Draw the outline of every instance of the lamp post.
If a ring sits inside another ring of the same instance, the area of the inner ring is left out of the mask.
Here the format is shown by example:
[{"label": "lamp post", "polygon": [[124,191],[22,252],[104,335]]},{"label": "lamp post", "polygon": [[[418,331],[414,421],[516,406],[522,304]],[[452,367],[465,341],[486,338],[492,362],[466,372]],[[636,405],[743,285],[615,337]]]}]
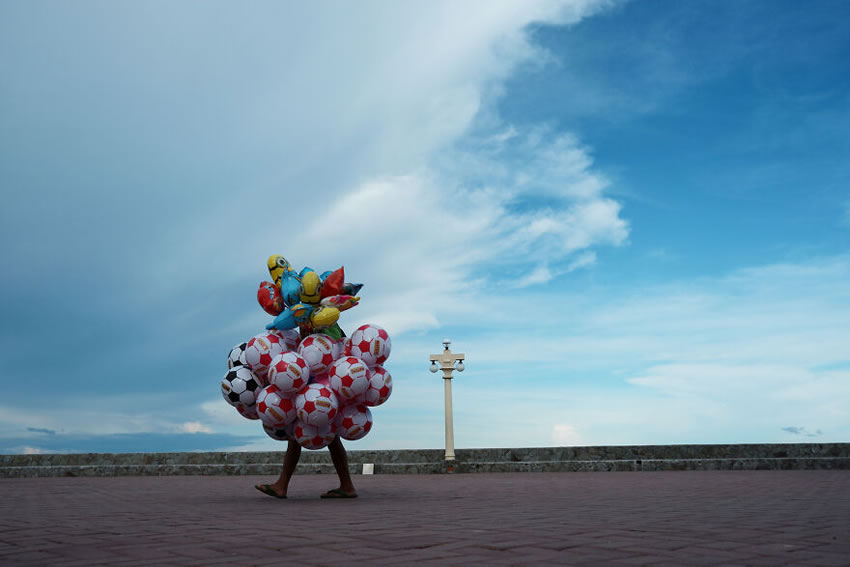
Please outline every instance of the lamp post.
[{"label": "lamp post", "polygon": [[445,436],[446,440],[445,461],[455,461],[454,445],[452,411],[452,402],[451,383],[453,369],[461,373],[464,369],[464,354],[460,353],[452,353],[449,347],[452,342],[448,339],[444,339],[443,342],[444,349],[442,353],[430,355],[431,364],[430,371],[435,374],[439,370],[443,371],[445,402]]}]

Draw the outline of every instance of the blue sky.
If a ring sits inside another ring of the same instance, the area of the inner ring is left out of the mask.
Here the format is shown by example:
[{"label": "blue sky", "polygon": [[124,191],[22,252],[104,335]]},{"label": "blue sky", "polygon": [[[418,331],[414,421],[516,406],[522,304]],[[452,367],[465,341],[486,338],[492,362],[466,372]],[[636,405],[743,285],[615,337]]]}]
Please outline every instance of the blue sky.
[{"label": "blue sky", "polygon": [[0,255],[0,326],[5,396],[0,401],[0,453],[278,449],[282,447],[222,401],[218,388],[229,348],[259,332],[270,319],[254,301],[270,253],[323,271],[344,265],[350,280],[364,282],[361,304],[340,319],[348,332],[365,322],[383,325],[393,338],[393,397],[374,411],[375,428],[350,448],[441,448],[443,441],[442,383],[426,369],[445,335],[467,356],[467,370],[454,381],[456,447],[484,447],[618,444],[846,441],[850,435],[850,137],[850,7],[844,2],[570,1],[566,2],[406,3],[253,3],[248,8],[229,3],[0,2]]}]

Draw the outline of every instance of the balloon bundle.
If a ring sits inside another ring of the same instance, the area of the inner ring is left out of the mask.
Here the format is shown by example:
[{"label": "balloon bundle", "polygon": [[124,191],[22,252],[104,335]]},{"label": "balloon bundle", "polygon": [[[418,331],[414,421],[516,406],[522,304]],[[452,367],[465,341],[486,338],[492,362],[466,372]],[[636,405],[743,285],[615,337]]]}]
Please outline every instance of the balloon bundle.
[{"label": "balloon bundle", "polygon": [[337,435],[348,440],[360,439],[370,431],[373,423],[370,408],[384,403],[392,392],[392,378],[383,366],[390,353],[391,341],[384,328],[369,324],[359,327],[347,338],[337,323],[340,313],[357,305],[362,284],[345,283],[343,268],[319,275],[309,267],[296,272],[281,255],[269,257],[268,267],[273,281],[260,282],[257,298],[262,308],[276,319],[263,332],[232,348],[227,359],[228,371],[221,383],[223,398],[244,417],[261,421],[266,434],[277,440],[293,439],[307,449],[320,449],[330,444]]}]

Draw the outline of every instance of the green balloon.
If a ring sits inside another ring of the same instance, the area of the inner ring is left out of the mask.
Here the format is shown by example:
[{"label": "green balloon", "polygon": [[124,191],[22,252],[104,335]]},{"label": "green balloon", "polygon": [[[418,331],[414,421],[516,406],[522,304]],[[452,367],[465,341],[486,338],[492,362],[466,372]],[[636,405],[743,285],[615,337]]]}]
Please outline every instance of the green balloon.
[{"label": "green balloon", "polygon": [[334,323],[334,324],[328,327],[323,328],[319,332],[323,333],[332,338],[338,340],[343,338],[346,336],[342,329],[339,327],[338,323]]}]

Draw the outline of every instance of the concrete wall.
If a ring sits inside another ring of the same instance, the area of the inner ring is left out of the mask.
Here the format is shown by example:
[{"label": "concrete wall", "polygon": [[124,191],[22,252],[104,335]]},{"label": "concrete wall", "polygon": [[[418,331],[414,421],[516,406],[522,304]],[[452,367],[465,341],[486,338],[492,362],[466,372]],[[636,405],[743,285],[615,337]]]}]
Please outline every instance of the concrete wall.
[{"label": "concrete wall", "polygon": [[[493,472],[649,471],[678,470],[850,469],[850,443],[826,444],[773,444],[626,446],[473,449],[456,449],[456,462],[446,463],[443,450],[397,450],[349,451],[350,468],[353,473],[360,473],[364,463],[374,464],[374,474],[423,474]],[[279,473],[284,452],[198,452],[194,453],[168,453],[0,455],[0,477],[159,475],[275,475]],[[298,474],[334,474],[328,451],[303,451]]]}]

